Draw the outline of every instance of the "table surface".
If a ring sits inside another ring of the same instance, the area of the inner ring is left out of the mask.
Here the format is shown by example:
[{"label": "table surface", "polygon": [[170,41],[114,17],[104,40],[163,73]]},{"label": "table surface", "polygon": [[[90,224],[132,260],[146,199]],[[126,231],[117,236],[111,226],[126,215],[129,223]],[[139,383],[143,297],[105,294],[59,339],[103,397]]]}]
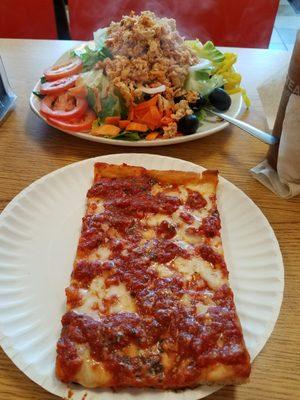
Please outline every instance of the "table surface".
[{"label": "table surface", "polygon": [[[92,157],[114,153],[145,152],[181,158],[209,168],[218,169],[222,175],[246,193],[264,213],[274,230],[282,251],[285,267],[285,288],[283,304],[279,318],[271,337],[255,361],[249,383],[238,387],[227,386],[209,397],[210,400],[232,399],[247,400],[258,398],[278,400],[299,398],[300,388],[300,332],[300,253],[299,249],[300,237],[300,197],[286,201],[279,198],[251,177],[249,169],[264,159],[268,146],[233,127],[229,127],[223,131],[196,141],[176,145],[150,148],[126,148],[86,141],[60,132],[48,126],[29,109],[29,96],[35,82],[39,79],[43,70],[53,63],[63,52],[74,46],[78,42],[33,40],[2,40],[0,42],[0,53],[7,71],[10,82],[18,97],[16,107],[0,128],[0,206],[2,210],[14,196],[28,185],[45,174],[71,163]],[[256,88],[261,83],[289,59],[289,53],[254,49],[235,49],[239,57],[237,69],[243,74],[243,82],[252,101],[251,111],[243,110],[242,119],[262,129],[267,129],[263,111]],[[0,400],[17,399],[29,399],[48,400],[58,398],[48,393],[34,383],[15,367],[5,354],[0,349]]]}]

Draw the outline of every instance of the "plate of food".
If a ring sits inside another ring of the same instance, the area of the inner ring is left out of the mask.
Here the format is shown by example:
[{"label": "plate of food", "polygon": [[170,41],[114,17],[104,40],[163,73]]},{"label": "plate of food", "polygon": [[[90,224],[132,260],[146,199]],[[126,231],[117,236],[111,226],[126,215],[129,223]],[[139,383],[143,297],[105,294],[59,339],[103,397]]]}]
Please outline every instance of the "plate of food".
[{"label": "plate of food", "polygon": [[184,40],[177,31],[175,20],[166,18],[159,18],[153,12],[145,11],[138,15],[132,14],[123,17],[121,21],[111,23],[109,27],[100,29],[94,33],[94,40],[83,44],[67,52],[51,67],[45,71],[39,82],[37,82],[30,97],[31,109],[48,124],[57,128],[64,132],[89,140],[116,145],[133,146],[152,146],[172,144],[198,139],[223,129],[229,124],[209,114],[209,108],[213,107],[235,118],[240,112],[243,98],[248,107],[250,103],[245,91],[240,85],[242,76],[235,70],[236,55],[232,53],[224,53],[215,47],[211,41],[202,44],[199,40]]},{"label": "plate of food", "polygon": [[77,399],[135,399],[148,400],[159,397],[163,399],[194,400],[207,396],[226,384],[240,384],[250,379],[251,362],[262,349],[271,334],[279,314],[283,293],[284,278],[281,253],[272,228],[256,205],[241,191],[216,173],[180,159],[144,154],[115,154],[81,161],[57,170],[33,183],[12,200],[0,216],[0,344],[12,361],[32,380],[55,395]]}]

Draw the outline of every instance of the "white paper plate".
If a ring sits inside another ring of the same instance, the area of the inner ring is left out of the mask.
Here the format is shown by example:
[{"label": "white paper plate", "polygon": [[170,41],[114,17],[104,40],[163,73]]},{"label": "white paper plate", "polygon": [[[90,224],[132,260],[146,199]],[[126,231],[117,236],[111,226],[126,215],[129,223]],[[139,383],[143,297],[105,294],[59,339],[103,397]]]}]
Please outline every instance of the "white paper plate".
[{"label": "white paper plate", "polygon": [[[212,122],[204,121],[195,134],[184,136],[161,140],[148,141],[144,140],[134,142],[118,140],[94,136],[87,133],[79,132],[74,132],[60,129],[62,131],[69,134],[91,141],[114,145],[123,146],[146,147],[168,145],[191,141],[207,136],[226,128],[230,124],[227,122]],[[231,95],[232,103],[230,109],[225,114],[235,118],[239,115],[242,107],[242,97],[240,93]],[[31,92],[30,99],[30,105],[32,110],[49,125],[58,128],[48,122],[44,116],[40,114],[40,99]],[[56,62],[55,64],[60,64],[70,58],[70,50],[62,55]],[[32,91],[39,91],[40,81],[38,81]],[[75,48],[80,48],[86,46],[87,43],[85,43]],[[92,40],[89,44],[93,46]]]},{"label": "white paper plate", "polygon": [[[68,284],[85,206],[85,195],[92,182],[94,161],[99,161],[115,163],[126,163],[154,169],[172,169],[192,171],[201,171],[203,168],[183,160],[147,154],[116,154],[82,161],[57,170],[35,182],[13,199],[0,216],[0,344],[8,356],[28,377],[48,391],[62,397],[66,396],[66,386],[58,381],[54,376],[55,349],[61,326],[60,320],[65,308],[65,300],[64,289]],[[222,235],[226,260],[230,273],[230,282],[235,294],[235,301],[244,332],[246,343],[252,359],[260,352],[272,331],[278,316],[282,300],[284,280],[282,259],[279,247],[274,234],[267,220],[253,202],[241,191],[221,177],[218,192],[219,209],[222,222]],[[162,400],[193,400],[202,398],[217,390],[219,386],[203,387],[179,392],[147,390],[126,390],[116,393],[106,390],[89,390],[87,399],[117,400],[156,400],[157,396]],[[86,390],[75,388],[73,399],[81,399]]]}]

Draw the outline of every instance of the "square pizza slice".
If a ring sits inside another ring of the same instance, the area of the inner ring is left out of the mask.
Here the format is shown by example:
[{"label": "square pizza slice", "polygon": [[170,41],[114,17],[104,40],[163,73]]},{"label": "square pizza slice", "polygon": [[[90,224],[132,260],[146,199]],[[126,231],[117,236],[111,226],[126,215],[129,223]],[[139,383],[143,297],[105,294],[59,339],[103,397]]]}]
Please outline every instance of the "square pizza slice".
[{"label": "square pizza slice", "polygon": [[86,387],[150,387],[164,389],[175,389],[215,383],[234,384],[246,381],[250,373],[250,361],[228,280],[228,272],[224,258],[220,233],[221,225],[217,207],[216,192],[218,181],[218,171],[206,171],[201,174],[192,172],[147,170],[140,167],[95,163],[94,183],[87,194],[87,205],[70,283],[66,290],[67,300],[67,311],[62,320],[62,331],[57,346],[56,375],[62,382],[77,382]]}]

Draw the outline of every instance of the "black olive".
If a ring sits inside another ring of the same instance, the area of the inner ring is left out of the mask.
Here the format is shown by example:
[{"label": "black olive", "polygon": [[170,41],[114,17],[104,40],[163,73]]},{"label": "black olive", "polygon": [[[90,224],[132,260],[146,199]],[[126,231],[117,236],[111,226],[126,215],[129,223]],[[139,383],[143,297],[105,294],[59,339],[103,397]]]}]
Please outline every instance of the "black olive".
[{"label": "black olive", "polygon": [[231,99],[230,97],[224,90],[220,88],[216,88],[210,93],[209,97],[209,101],[213,107],[214,107],[218,110],[222,111],[226,111],[230,108],[231,104]]},{"label": "black olive", "polygon": [[147,93],[144,93],[143,96],[144,101],[150,100],[151,99],[151,95]]},{"label": "black olive", "polygon": [[174,103],[176,104],[180,102],[182,100],[184,100],[184,96],[178,96],[174,97]]},{"label": "black olive", "polygon": [[189,104],[190,108],[194,111],[200,111],[201,109],[202,108],[208,104],[207,99],[203,96],[199,94],[199,96],[196,101],[197,102],[191,103]]},{"label": "black olive", "polygon": [[192,134],[196,132],[199,126],[199,121],[196,115],[192,114],[193,115],[187,115],[181,118],[178,122],[178,131],[183,134],[186,135],[188,135]]}]

